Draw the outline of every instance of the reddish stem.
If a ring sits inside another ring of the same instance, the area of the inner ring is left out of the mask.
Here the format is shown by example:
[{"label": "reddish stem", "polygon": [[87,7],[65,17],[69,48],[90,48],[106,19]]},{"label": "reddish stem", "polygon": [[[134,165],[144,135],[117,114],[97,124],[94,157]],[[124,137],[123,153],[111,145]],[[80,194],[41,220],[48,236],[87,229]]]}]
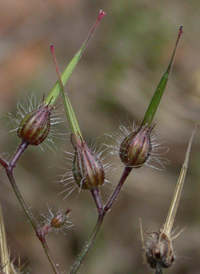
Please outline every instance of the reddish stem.
[{"label": "reddish stem", "polygon": [[93,188],[95,189],[91,189],[91,193],[93,197],[96,204],[97,210],[98,210],[98,214],[101,214],[103,210],[103,206],[99,191],[99,189],[97,188]]},{"label": "reddish stem", "polygon": [[118,184],[116,188],[112,194],[110,198],[104,207],[104,212],[106,212],[110,209],[119,193],[125,181],[130,173],[132,169],[132,167],[125,167],[124,171]]}]

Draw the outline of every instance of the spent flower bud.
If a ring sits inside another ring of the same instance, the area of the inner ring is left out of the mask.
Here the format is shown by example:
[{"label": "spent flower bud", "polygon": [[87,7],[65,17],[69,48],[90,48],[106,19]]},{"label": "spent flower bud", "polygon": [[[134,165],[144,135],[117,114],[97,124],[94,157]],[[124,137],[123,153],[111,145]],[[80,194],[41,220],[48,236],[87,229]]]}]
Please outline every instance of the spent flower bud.
[{"label": "spent flower bud", "polygon": [[99,157],[91,151],[85,142],[78,136],[72,133],[71,136],[71,141],[74,147],[75,151],[73,163],[73,168],[72,170],[74,178],[76,182],[81,189],[93,189],[104,183],[105,179],[105,173]]},{"label": "spent flower bud", "polygon": [[53,108],[50,104],[46,104],[44,101],[37,109],[30,112],[25,116],[21,122],[17,131],[18,137],[19,137],[24,141],[31,145],[38,145],[42,143],[44,141],[48,134],[50,129],[50,115]]},{"label": "spent flower bud", "polygon": [[146,244],[145,249],[145,254],[144,254],[146,261],[150,266],[152,268],[156,269],[156,273],[162,273],[162,268],[167,268],[171,267],[174,263],[175,259],[175,256],[173,250],[172,239],[169,238],[166,234],[161,231],[157,232],[151,232],[149,236],[149,240]]},{"label": "spent flower bud", "polygon": [[119,155],[122,162],[127,166],[133,167],[136,168],[141,167],[147,160],[151,152],[152,148],[151,140],[150,138],[150,134],[154,126],[153,126],[149,128],[146,126],[142,126],[137,130],[135,131],[130,133],[129,135],[125,137],[120,146],[120,148]]},{"label": "spent flower bud", "polygon": [[56,229],[62,228],[65,224],[66,222],[67,214],[72,210],[67,209],[67,211],[63,213],[61,212],[60,212],[53,217],[51,221],[51,227],[55,228]]},{"label": "spent flower bud", "polygon": [[47,216],[46,217],[44,213],[41,213],[41,215],[44,219],[45,217],[45,223],[42,228],[42,232],[45,236],[46,235],[51,231],[57,233],[60,231],[63,232],[64,229],[67,229],[73,226],[71,222],[67,220],[68,216],[71,211],[72,210],[68,209],[64,212],[60,208],[55,215],[51,210],[51,208],[49,208],[49,213],[51,213]]}]

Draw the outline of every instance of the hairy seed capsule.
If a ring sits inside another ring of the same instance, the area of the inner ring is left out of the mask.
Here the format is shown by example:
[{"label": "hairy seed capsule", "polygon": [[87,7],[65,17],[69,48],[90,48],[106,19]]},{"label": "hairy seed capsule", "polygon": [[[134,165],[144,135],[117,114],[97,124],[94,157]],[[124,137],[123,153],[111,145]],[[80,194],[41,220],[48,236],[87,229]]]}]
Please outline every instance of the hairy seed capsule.
[{"label": "hairy seed capsule", "polygon": [[79,187],[83,189],[92,189],[98,187],[98,186],[103,184],[105,180],[105,173],[103,169],[103,167],[98,156],[93,153],[88,147],[84,141],[80,139],[81,138],[73,134],[71,136],[71,140],[75,150],[73,165],[73,169],[72,170],[74,178]]},{"label": "hairy seed capsule", "polygon": [[67,209],[68,210],[64,213],[61,213],[61,212],[57,214],[52,218],[51,223],[51,227],[58,229],[58,228],[62,228],[65,224],[67,218],[67,214],[72,210]]},{"label": "hairy seed capsule", "polygon": [[141,167],[147,160],[149,156],[152,149],[150,134],[154,126],[149,128],[142,126],[137,130],[138,131],[133,132],[126,137],[124,139],[121,144],[119,154],[121,160],[126,166],[130,166],[136,168]]},{"label": "hairy seed capsule", "polygon": [[48,134],[50,129],[50,115],[53,108],[53,107],[44,103],[42,105],[38,107],[39,108],[29,113],[25,116],[21,122],[17,131],[18,137],[19,137],[24,141],[31,145],[38,145],[42,143],[44,141]]}]

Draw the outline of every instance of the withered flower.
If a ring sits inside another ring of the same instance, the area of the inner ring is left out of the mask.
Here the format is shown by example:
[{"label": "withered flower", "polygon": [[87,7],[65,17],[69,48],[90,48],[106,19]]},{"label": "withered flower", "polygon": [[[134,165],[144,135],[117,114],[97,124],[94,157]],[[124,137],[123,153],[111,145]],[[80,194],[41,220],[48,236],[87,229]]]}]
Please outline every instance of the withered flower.
[{"label": "withered flower", "polygon": [[146,244],[144,248],[145,250],[144,254],[145,260],[150,266],[150,267],[155,269],[155,273],[157,274],[161,274],[162,272],[162,268],[168,268],[172,266],[175,260],[175,256],[173,250],[172,239],[167,236],[166,234],[161,231],[157,232],[155,232],[149,233],[149,239]]}]

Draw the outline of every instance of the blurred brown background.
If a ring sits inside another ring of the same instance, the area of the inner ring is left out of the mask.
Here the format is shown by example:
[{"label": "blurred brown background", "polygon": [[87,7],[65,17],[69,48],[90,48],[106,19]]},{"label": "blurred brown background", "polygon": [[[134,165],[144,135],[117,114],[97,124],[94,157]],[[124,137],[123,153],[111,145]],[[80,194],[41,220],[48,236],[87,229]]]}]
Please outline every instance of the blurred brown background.
[{"label": "blurred brown background", "polygon": [[[164,172],[145,167],[132,172],[111,211],[107,216],[93,247],[79,272],[83,274],[92,274],[153,273],[152,269],[143,264],[139,223],[139,217],[142,217],[143,228],[148,227],[148,231],[155,231],[164,223],[173,192],[184,158],[188,142],[195,122],[199,123],[200,99],[200,1],[131,1],[125,0],[95,1],[89,0],[83,1],[65,0],[37,1],[1,0],[0,6],[0,154],[10,158],[20,141],[17,136],[9,133],[12,127],[6,114],[11,113],[15,115],[17,108],[17,97],[21,103],[34,92],[39,100],[44,93],[48,94],[57,79],[56,73],[49,47],[50,44],[54,44],[60,68],[64,69],[84,40],[96,19],[100,8],[108,14],[102,21],[77,67],[66,86],[82,130],[88,144],[104,133],[111,134],[116,131],[121,123],[128,126],[130,121],[141,122],[149,102],[158,83],[168,64],[180,25],[184,25],[184,33],[181,38],[175,61],[166,90],[155,118],[156,128],[164,138],[171,150],[164,156],[171,161]],[[73,209],[70,218],[75,226],[64,235],[49,234],[47,238],[54,257],[62,273],[68,273],[76,257],[95,224],[97,213],[90,193],[86,191],[79,193],[77,189],[63,201],[65,194],[58,195],[65,187],[56,183],[66,171],[66,154],[62,151],[71,149],[69,141],[61,139],[54,139],[56,147],[52,150],[44,146],[44,152],[35,147],[30,147],[20,160],[15,171],[16,181],[33,213],[41,220],[40,212],[48,213],[47,203],[54,212],[60,207]],[[177,258],[174,267],[164,272],[179,274],[195,274],[200,272],[200,205],[199,201],[200,187],[199,150],[200,146],[198,129],[193,143],[187,176],[174,227],[178,226],[178,230],[187,228],[174,242]],[[20,254],[21,264],[25,263],[24,272],[37,273],[53,273],[33,230],[14,195],[4,171],[0,171],[0,201],[2,205],[11,257],[16,259]],[[111,190],[119,180],[122,168],[118,168],[107,176],[111,183],[101,189],[105,201],[109,197]],[[60,125],[60,132],[64,133],[69,132],[69,125],[65,122]],[[115,146],[114,140],[102,136],[101,140]]]}]

